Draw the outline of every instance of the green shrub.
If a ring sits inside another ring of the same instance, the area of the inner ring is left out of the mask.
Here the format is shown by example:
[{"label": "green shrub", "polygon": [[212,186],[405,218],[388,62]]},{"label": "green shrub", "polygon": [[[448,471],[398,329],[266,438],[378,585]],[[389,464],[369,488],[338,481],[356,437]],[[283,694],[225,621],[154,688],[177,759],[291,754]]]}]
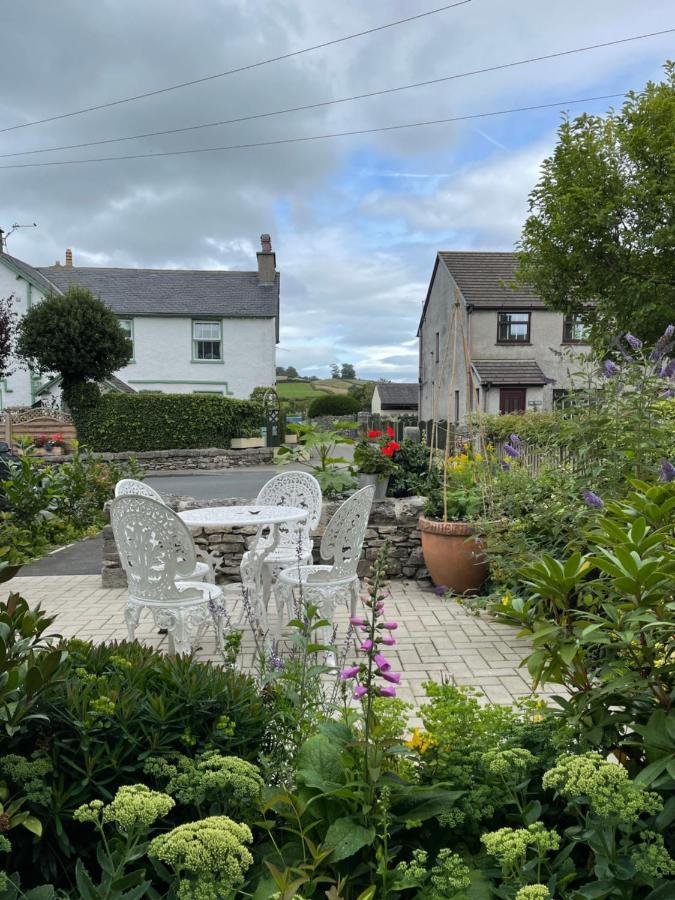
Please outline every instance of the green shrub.
[{"label": "green shrub", "polygon": [[480,419],[474,414],[473,421],[475,428],[480,423],[486,442],[491,443],[507,440],[512,433],[517,433],[521,440],[531,445],[539,447],[551,444],[559,433],[561,417],[557,412],[548,413],[540,412],[527,412],[520,414],[492,415],[481,414]]},{"label": "green shrub", "polygon": [[397,467],[390,477],[387,493],[390,497],[428,496],[430,490],[439,485],[439,469],[435,465],[429,473],[429,447],[425,444],[405,439],[393,456],[393,460]]},{"label": "green shrub", "polygon": [[358,413],[361,408],[361,403],[353,397],[345,394],[336,394],[316,398],[309,406],[308,415],[311,418],[327,416],[352,415]]},{"label": "green shrub", "polygon": [[96,406],[74,411],[79,438],[93,450],[101,452],[142,451],[215,447],[229,447],[231,438],[259,429],[263,423],[263,409],[259,403],[222,397],[191,394],[110,394],[101,397],[101,401]]}]

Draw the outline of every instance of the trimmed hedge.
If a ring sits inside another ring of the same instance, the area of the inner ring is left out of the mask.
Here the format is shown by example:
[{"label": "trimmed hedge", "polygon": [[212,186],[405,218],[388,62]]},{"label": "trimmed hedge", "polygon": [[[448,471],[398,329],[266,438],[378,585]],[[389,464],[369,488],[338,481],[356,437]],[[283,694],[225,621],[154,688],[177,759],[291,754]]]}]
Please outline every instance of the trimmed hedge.
[{"label": "trimmed hedge", "polygon": [[101,396],[99,402],[93,407],[76,408],[73,413],[79,439],[91,449],[100,452],[115,452],[178,449],[193,449],[209,447],[229,448],[231,438],[256,434],[265,421],[262,405],[251,401],[193,394],[134,394],[110,393]]},{"label": "trimmed hedge", "polygon": [[[561,415],[555,412],[526,412],[521,414],[483,415],[481,421],[486,439],[491,442],[507,440],[512,433],[516,433],[524,441],[534,446],[542,446],[557,442],[560,429]],[[478,418],[474,417],[474,425],[478,425]]]},{"label": "trimmed hedge", "polygon": [[361,403],[353,397],[345,394],[336,394],[319,397],[312,401],[309,407],[308,416],[312,418],[329,415],[327,416],[351,415],[359,412],[361,408]]}]

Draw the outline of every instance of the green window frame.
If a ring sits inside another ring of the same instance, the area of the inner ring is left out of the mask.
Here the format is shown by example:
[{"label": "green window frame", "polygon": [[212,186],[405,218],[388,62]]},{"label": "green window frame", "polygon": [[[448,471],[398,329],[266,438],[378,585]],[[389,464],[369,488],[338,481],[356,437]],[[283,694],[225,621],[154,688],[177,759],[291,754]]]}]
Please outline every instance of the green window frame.
[{"label": "green window frame", "polygon": [[223,363],[222,320],[192,319],[192,361],[200,363]]},{"label": "green window frame", "polygon": [[120,318],[119,321],[120,326],[132,344],[132,357],[130,362],[135,362],[135,351],[134,328],[134,322],[133,318]]}]

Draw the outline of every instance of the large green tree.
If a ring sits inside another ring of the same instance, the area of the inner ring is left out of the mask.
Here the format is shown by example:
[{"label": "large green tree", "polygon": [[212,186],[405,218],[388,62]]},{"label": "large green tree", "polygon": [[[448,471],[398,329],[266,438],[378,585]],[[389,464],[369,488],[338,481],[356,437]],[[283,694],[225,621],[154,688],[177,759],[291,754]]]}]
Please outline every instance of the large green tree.
[{"label": "large green tree", "polygon": [[649,82],[640,93],[629,92],[621,110],[602,116],[585,115],[561,123],[555,153],[544,161],[539,182],[529,197],[529,214],[520,239],[517,281],[528,284],[551,308],[569,314],[585,312],[594,344],[605,347],[616,335],[629,331],[646,340],[655,340],[675,317],[675,65],[667,62],[662,83]]},{"label": "large green tree", "polygon": [[103,380],[128,363],[132,357],[132,344],[122,329],[115,314],[88,290],[72,284],[65,295],[50,294],[26,313],[18,328],[17,354],[25,360],[32,371],[39,373],[57,373],[61,376],[64,397],[69,406],[85,384]]}]

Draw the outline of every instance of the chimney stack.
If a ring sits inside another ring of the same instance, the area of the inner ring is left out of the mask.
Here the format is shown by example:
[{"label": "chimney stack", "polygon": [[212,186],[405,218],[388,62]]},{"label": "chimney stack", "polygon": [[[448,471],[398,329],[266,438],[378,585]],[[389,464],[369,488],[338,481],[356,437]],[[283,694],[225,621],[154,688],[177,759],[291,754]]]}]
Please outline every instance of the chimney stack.
[{"label": "chimney stack", "polygon": [[73,268],[73,257],[71,249],[66,249],[65,254],[65,267],[69,268]]},{"label": "chimney stack", "polygon": [[275,254],[272,249],[271,238],[269,234],[261,234],[261,251],[257,252],[258,270],[258,280],[259,284],[274,284],[276,272],[275,273],[276,261]]}]

